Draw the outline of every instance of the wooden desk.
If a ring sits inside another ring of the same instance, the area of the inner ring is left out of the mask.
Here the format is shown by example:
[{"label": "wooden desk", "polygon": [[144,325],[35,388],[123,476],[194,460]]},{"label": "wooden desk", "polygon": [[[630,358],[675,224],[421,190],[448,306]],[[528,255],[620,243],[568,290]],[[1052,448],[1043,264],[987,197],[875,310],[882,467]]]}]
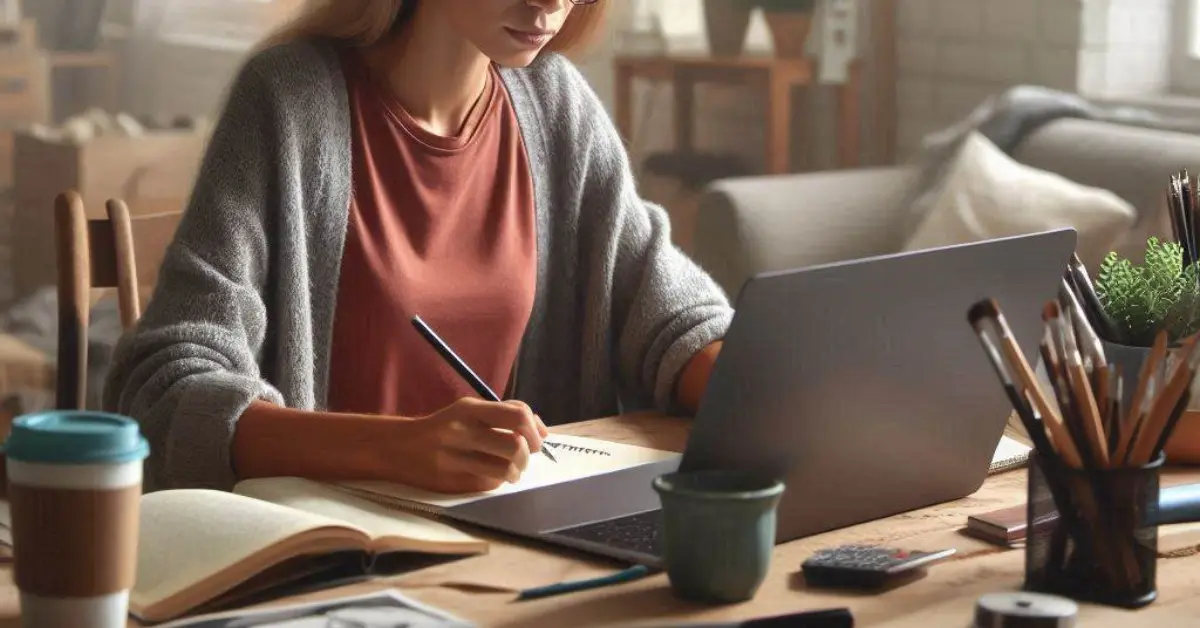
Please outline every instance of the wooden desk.
[{"label": "wooden desk", "polygon": [[[1026,476],[1022,470],[991,477],[977,494],[958,501],[788,543],[777,547],[770,575],[752,603],[710,607],[680,602],[671,595],[665,574],[619,586],[517,604],[511,592],[488,592],[481,584],[506,584],[516,587],[598,575],[614,570],[613,564],[562,551],[498,538],[489,554],[457,561],[396,577],[296,598],[286,602],[331,598],[394,587],[415,598],[486,626],[541,626],[652,625],[704,620],[748,618],[830,607],[851,607],[858,626],[915,627],[968,625],[976,598],[986,593],[1017,589],[1022,581],[1023,551],[999,549],[958,533],[968,515],[1023,502]],[[807,590],[797,574],[800,562],[817,549],[847,542],[897,543],[911,549],[958,548],[957,558],[933,568],[927,578],[880,595],[860,595]],[[1134,612],[1085,605],[1081,611],[1081,626],[1125,628],[1132,620],[1138,625],[1190,625],[1200,613],[1200,557],[1161,559],[1158,566],[1159,600],[1148,608]],[[687,425],[679,420],[646,416],[599,420],[558,428],[553,431],[676,450],[682,448]],[[0,571],[0,618],[0,626],[16,626],[17,595],[8,567]],[[1172,473],[1164,483],[1200,481],[1200,471]]]},{"label": "wooden desk", "polygon": [[[621,135],[628,141],[636,130],[633,123],[633,80],[638,78],[671,83],[674,88],[675,149],[688,152],[694,145],[695,85],[707,82],[750,86],[765,93],[765,166],[767,174],[785,174],[793,171],[790,157],[794,87],[813,87],[815,74],[811,60],[753,56],[725,58],[703,56],[687,57],[652,56],[644,57],[619,56],[615,61],[616,122]],[[843,169],[859,166],[860,84],[861,61],[856,61],[851,69],[849,81],[838,87],[837,121],[838,135],[838,166]]]}]

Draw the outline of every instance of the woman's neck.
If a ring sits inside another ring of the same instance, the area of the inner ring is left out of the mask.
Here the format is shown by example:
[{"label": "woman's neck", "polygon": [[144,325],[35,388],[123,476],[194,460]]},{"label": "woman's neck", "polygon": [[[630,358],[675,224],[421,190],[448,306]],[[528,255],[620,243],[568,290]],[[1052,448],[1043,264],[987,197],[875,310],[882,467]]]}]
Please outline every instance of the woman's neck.
[{"label": "woman's neck", "polygon": [[425,12],[418,9],[410,21],[399,34],[367,50],[368,61],[390,88],[393,95],[413,118],[429,131],[442,136],[457,136],[463,129],[464,124],[488,83],[489,59],[470,43],[457,35],[450,26],[437,19],[436,12]]}]

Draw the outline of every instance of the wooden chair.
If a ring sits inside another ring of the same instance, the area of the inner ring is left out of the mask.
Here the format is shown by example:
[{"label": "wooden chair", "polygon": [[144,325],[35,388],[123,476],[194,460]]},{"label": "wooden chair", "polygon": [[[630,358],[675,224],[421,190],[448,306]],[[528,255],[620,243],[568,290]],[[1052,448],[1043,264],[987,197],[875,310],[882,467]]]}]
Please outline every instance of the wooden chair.
[{"label": "wooden chair", "polygon": [[126,202],[111,199],[106,205],[108,219],[88,219],[81,196],[72,190],[61,194],[56,199],[55,222],[58,269],[58,334],[56,392],[56,408],[61,409],[83,409],[87,398],[87,336],[94,290],[116,288],[122,328],[128,329],[134,326],[141,314],[140,288],[154,285],[161,262],[182,215],[180,211],[131,217]]}]

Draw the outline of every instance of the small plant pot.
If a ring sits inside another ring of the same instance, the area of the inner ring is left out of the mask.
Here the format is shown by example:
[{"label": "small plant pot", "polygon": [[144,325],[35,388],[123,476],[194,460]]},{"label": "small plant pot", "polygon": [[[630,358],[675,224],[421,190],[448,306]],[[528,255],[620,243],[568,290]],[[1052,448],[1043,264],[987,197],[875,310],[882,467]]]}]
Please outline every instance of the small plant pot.
[{"label": "small plant pot", "polygon": [[764,11],[766,22],[772,38],[776,58],[798,59],[806,56],[806,44],[812,29],[813,17],[812,12],[796,11]]},{"label": "small plant pot", "polygon": [[[1182,415],[1165,448],[1165,453],[1170,464],[1184,464],[1195,465],[1200,464],[1200,377],[1191,383],[1191,397],[1187,411]],[[1117,344],[1102,339],[1103,350],[1109,363],[1120,368],[1127,392],[1126,403],[1131,402],[1132,390],[1136,386],[1142,368],[1152,348]],[[1172,347],[1167,351],[1172,352],[1180,351],[1180,347]],[[1127,407],[1122,409],[1123,414],[1128,411]]]},{"label": "small plant pot", "polygon": [[[1132,346],[1114,343],[1106,340],[1101,340],[1108,363],[1119,366],[1126,386],[1135,385],[1140,375],[1142,367],[1151,352],[1151,347]],[[1189,405],[1189,410],[1200,411],[1200,378],[1192,382],[1191,389],[1192,396]],[[1168,348],[1168,353],[1177,353],[1182,347],[1173,346]]]},{"label": "small plant pot", "polygon": [[732,0],[705,0],[704,9],[707,37],[711,54],[717,57],[735,57],[743,54],[753,8],[750,3]]}]

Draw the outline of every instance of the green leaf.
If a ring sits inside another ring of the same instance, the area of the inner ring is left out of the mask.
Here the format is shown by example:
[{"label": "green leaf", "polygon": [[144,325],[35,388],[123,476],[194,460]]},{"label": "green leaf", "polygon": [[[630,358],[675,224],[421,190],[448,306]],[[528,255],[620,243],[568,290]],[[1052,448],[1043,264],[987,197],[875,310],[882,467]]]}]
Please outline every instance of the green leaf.
[{"label": "green leaf", "polygon": [[1165,242],[1153,237],[1147,240],[1143,264],[1137,265],[1113,252],[1108,254],[1102,262],[1097,275],[1096,289],[1102,305],[1110,316],[1126,334],[1131,345],[1150,346],[1159,330],[1167,330],[1169,341],[1173,342],[1200,331],[1200,269],[1194,264],[1184,268],[1182,247],[1176,242]]}]

